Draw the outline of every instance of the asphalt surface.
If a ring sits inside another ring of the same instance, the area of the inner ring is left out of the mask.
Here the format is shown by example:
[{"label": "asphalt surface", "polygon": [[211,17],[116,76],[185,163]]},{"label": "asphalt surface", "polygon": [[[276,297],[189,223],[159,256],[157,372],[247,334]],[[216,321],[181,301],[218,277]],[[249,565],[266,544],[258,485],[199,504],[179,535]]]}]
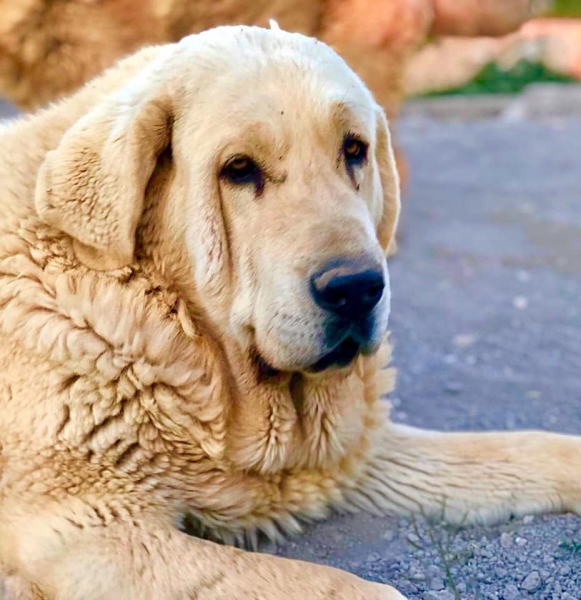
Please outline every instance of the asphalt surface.
[{"label": "asphalt surface", "polygon": [[[540,428],[581,435],[581,119],[538,120],[500,119],[471,122],[443,122],[409,116],[396,128],[410,163],[411,180],[403,201],[405,206],[400,252],[390,266],[393,300],[391,322],[399,379],[394,401],[393,419],[417,426],[448,430],[474,430]],[[277,553],[340,566],[369,578],[391,583],[411,598],[448,600],[452,598],[507,600],[522,598],[581,600],[581,519],[570,515],[527,518],[487,528],[467,527],[456,533],[440,525],[391,518],[341,517],[313,527],[301,540],[291,542]]]},{"label": "asphalt surface", "polygon": [[[391,263],[393,302],[391,322],[399,380],[392,418],[403,423],[445,430],[474,430],[540,428],[581,435],[581,118],[537,120],[519,118],[464,122],[438,122],[414,114],[400,121],[396,132],[410,162],[411,178],[404,200],[405,208],[399,255]],[[391,583],[411,598],[430,600],[470,599],[515,600],[522,598],[581,600],[581,519],[572,515],[531,517],[487,528],[467,527],[456,532],[436,523],[360,515],[335,517],[326,522],[307,527],[305,535],[278,548],[266,545],[262,550],[342,567],[368,578]]]}]

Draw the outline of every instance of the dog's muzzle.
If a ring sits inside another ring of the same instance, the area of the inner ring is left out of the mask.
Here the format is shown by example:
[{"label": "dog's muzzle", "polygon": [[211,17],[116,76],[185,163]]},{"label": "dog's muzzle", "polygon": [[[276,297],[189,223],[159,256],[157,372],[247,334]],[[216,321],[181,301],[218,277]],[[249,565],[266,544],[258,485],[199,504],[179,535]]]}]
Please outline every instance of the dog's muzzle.
[{"label": "dog's muzzle", "polygon": [[327,313],[325,328],[326,346],[332,348],[307,370],[317,372],[333,367],[343,367],[352,362],[359,353],[368,354],[376,350],[376,345],[373,341],[375,325],[375,320],[372,313],[384,294],[386,283],[382,268],[373,258],[364,257],[356,259],[338,259],[329,262],[312,276],[310,282],[311,295],[316,304]]}]

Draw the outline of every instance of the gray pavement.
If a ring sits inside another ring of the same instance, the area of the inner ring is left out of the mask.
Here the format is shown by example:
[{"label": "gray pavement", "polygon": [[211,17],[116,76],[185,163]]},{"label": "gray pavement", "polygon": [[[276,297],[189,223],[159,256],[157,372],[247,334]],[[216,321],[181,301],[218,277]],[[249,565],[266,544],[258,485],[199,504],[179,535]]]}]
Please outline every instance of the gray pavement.
[{"label": "gray pavement", "polygon": [[[398,136],[410,160],[411,180],[404,199],[405,205],[400,253],[391,264],[393,298],[392,327],[399,381],[392,414],[396,420],[419,426],[450,430],[539,428],[581,434],[581,119],[556,117],[530,121],[522,110],[492,120],[438,122],[422,116],[428,113],[417,110],[398,123]],[[339,566],[369,578],[389,582],[411,597],[427,600],[473,599],[514,600],[521,598],[581,600],[581,519],[570,515],[527,518],[488,528],[467,527],[457,531],[427,522],[359,515],[334,517],[330,521],[308,527],[305,535],[278,548],[267,546],[263,550]]]},{"label": "gray pavement", "polygon": [[[393,415],[399,422],[445,430],[542,428],[581,435],[581,120],[559,118],[542,121],[499,119],[474,122],[442,122],[410,116],[399,123],[398,134],[410,161],[411,181],[404,198],[405,207],[400,252],[391,265],[393,304],[391,321],[399,378]],[[368,516],[342,517],[312,527],[306,536],[285,546],[279,553],[345,567],[363,576],[392,583],[412,598],[449,600],[453,598],[508,600],[526,599],[581,600],[581,518],[570,516],[531,517],[487,528],[467,527],[457,533],[438,524]]]}]

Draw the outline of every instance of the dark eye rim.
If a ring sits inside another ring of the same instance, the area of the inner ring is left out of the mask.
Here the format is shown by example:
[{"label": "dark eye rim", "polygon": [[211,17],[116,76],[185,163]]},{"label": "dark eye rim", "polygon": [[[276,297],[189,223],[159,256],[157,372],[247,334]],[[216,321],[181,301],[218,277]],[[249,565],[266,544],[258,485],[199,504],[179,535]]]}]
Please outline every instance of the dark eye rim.
[{"label": "dark eye rim", "polygon": [[[262,169],[256,161],[249,156],[245,155],[234,155],[225,162],[220,171],[220,177],[235,185],[255,184],[258,187],[262,185],[264,178]],[[236,162],[245,162],[246,164],[240,167],[236,167]]]},{"label": "dark eye rim", "polygon": [[[349,133],[344,138],[342,146],[342,155],[348,167],[354,167],[363,165],[367,159],[369,144],[355,134]],[[356,152],[347,152],[348,145],[356,144]]]}]

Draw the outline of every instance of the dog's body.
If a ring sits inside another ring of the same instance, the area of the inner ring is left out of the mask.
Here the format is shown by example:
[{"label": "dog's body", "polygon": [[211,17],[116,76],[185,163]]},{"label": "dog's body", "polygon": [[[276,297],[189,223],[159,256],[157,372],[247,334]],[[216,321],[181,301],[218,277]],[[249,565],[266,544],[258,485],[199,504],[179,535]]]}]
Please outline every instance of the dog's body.
[{"label": "dog's body", "polygon": [[390,424],[381,396],[393,388],[393,371],[384,369],[390,352],[384,340],[389,306],[389,287],[384,256],[398,217],[398,183],[384,115],[360,81],[328,47],[308,38],[276,31],[237,27],[216,29],[173,45],[146,49],[126,60],[68,100],[1,129],[0,178],[4,184],[0,205],[0,559],[12,597],[57,599],[238,598],[402,598],[396,591],[335,570],[240,551],[184,535],[178,528],[193,522],[212,537],[229,541],[262,531],[272,537],[298,530],[297,518],[324,516],[329,509],[441,513],[451,520],[496,520],[515,514],[552,510],[580,510],[581,439],[544,433],[441,434]]}]

